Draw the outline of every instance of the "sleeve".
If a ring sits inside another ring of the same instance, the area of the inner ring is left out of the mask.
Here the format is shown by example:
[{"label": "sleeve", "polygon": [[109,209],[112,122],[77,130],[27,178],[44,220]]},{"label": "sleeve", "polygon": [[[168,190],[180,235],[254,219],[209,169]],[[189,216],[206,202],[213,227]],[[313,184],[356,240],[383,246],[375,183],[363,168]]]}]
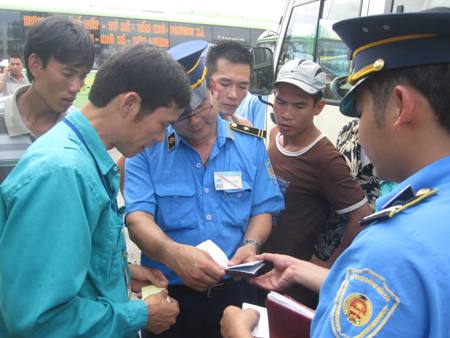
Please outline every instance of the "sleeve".
[{"label": "sleeve", "polygon": [[[438,285],[440,277],[431,280],[428,276],[434,276],[439,270],[438,264],[430,264],[434,255],[430,255],[430,251],[424,250],[417,254],[417,247],[423,247],[418,243],[402,245],[398,243],[398,237],[392,235],[391,226],[382,237],[378,236],[373,232],[366,235],[364,241],[359,241],[357,246],[352,245],[336,262],[320,291],[320,300],[313,323],[312,332],[312,337],[348,337],[365,336],[388,337],[429,337],[437,335],[430,334],[429,317],[438,307],[434,300],[439,299]],[[384,244],[381,246],[372,245],[374,242]],[[401,266],[401,275],[397,272]],[[438,321],[439,315],[433,320]]]},{"label": "sleeve", "polygon": [[142,211],[150,214],[155,215],[157,205],[157,201],[155,191],[148,161],[147,151],[146,151],[126,160],[125,164],[124,191],[124,195],[126,210],[125,217],[130,213],[136,211]]},{"label": "sleeve", "polygon": [[343,157],[338,151],[333,148],[325,152],[324,155],[327,159],[322,167],[320,178],[320,190],[325,199],[327,200],[338,214],[345,214],[357,209],[367,203],[367,199],[362,189],[356,181],[351,175],[350,171]]},{"label": "sleeve", "polygon": [[145,303],[141,301],[128,301],[121,303],[115,303],[102,297],[92,298],[82,296],[92,256],[92,239],[91,232],[95,230],[95,220],[86,212],[87,208],[99,207],[88,182],[72,169],[60,168],[32,179],[20,185],[17,191],[7,197],[2,192],[3,214],[2,230],[0,240],[0,329],[2,320],[12,336],[35,337],[127,337],[135,333],[146,325],[148,312]]},{"label": "sleeve", "polygon": [[263,142],[261,140],[257,140],[256,148],[253,148],[256,154],[256,161],[257,167],[253,190],[252,210],[251,215],[252,216],[265,213],[275,213],[284,209],[284,201],[283,196],[279,188],[272,166]]}]

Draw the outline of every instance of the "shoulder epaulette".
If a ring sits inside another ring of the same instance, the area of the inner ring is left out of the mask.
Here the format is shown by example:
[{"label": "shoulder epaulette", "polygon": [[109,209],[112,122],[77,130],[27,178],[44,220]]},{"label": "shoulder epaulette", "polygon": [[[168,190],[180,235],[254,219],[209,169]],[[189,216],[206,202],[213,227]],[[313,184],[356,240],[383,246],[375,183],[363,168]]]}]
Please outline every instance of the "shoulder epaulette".
[{"label": "shoulder epaulette", "polygon": [[422,188],[415,194],[411,197],[405,199],[406,192],[412,191],[412,187],[408,186],[393,198],[389,203],[385,204],[383,209],[379,211],[365,217],[363,219],[360,223],[361,226],[369,225],[379,220],[383,220],[391,218],[395,216],[404,210],[413,206],[419,203],[425,199],[437,193],[437,189]]},{"label": "shoulder epaulette", "polygon": [[248,126],[243,125],[235,123],[230,123],[230,128],[235,131],[243,133],[265,139],[267,134],[266,130]]}]

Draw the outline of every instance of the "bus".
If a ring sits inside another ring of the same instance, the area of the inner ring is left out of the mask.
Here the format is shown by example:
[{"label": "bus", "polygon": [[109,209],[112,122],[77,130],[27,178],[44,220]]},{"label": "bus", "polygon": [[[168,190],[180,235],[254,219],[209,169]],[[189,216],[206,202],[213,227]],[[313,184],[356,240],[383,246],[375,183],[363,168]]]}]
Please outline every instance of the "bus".
[{"label": "bus", "polygon": [[[379,0],[375,1],[365,0],[289,0],[286,4],[277,32],[265,32],[257,39],[257,46],[266,47],[262,49],[256,48],[254,55],[256,60],[252,78],[251,91],[258,95],[270,95],[270,84],[275,79],[278,71],[287,61],[294,59],[309,59],[321,65],[327,76],[327,83],[324,95],[327,105],[321,113],[315,120],[316,125],[331,141],[335,143],[340,130],[350,119],[340,114],[338,106],[343,93],[336,92],[332,84],[343,79],[349,74],[351,63],[349,56],[349,50],[332,29],[332,25],[336,22],[348,18],[387,13],[420,11],[434,7],[449,6],[450,0]],[[266,121],[267,131],[274,125],[269,106]],[[273,97],[269,97],[269,101],[273,103]]]},{"label": "bus", "polygon": [[74,104],[78,107],[84,104],[95,76],[96,70],[113,53],[124,46],[141,42],[148,42],[166,48],[188,40],[199,39],[205,40],[210,43],[226,40],[237,41],[247,46],[254,46],[259,35],[272,23],[266,20],[258,19],[243,20],[239,18],[190,13],[185,15],[177,14],[168,14],[163,11],[136,10],[119,8],[99,9],[88,7],[74,7],[58,6],[56,2],[48,2],[49,6],[41,5],[33,5],[24,1],[16,2],[0,3],[0,60],[6,59],[8,55],[17,53],[22,56],[25,35],[28,28],[41,19],[50,15],[57,14],[64,15],[79,23],[88,30],[95,45],[95,60],[93,70],[86,78],[85,85],[78,95]]}]

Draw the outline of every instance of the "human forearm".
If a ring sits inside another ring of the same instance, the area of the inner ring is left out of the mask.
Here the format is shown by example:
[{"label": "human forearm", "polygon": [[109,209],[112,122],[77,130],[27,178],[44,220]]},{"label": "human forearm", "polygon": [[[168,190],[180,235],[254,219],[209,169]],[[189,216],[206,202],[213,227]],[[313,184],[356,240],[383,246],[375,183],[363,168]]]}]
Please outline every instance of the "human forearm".
[{"label": "human forearm", "polygon": [[177,243],[168,237],[155,222],[153,216],[144,212],[133,212],[127,216],[126,221],[127,226],[131,240],[140,248],[145,255],[151,259],[166,265],[170,267],[173,262],[174,257],[173,256],[174,251],[176,252]]},{"label": "human forearm", "polygon": [[192,246],[178,243],[169,238],[159,227],[153,220],[151,215],[141,212],[134,212],[127,216],[127,223],[131,239],[136,243],[149,258],[165,265],[179,276],[187,286],[200,291],[218,283],[223,278],[224,272],[222,267],[215,262],[207,252]]},{"label": "human forearm", "polygon": [[244,240],[256,240],[260,245],[264,244],[270,234],[272,227],[272,218],[271,214],[266,213],[264,214],[256,215],[251,218],[246,232],[244,236]]},{"label": "human forearm", "polygon": [[301,285],[315,292],[319,293],[321,287],[329,272],[329,269],[324,268],[314,264],[307,261],[299,260],[298,265],[298,269],[296,275],[296,282]]},{"label": "human forearm", "polygon": [[328,269],[320,267],[312,263],[297,259],[291,256],[276,254],[265,253],[256,257],[256,258],[271,262],[273,264],[274,268],[266,274],[255,278],[252,282],[257,285],[267,290],[272,290],[283,291],[295,284],[299,284],[314,291],[318,292],[329,271]]},{"label": "human forearm", "polygon": [[234,255],[230,260],[229,265],[233,265],[252,260],[255,255],[259,253],[259,250],[261,246],[266,240],[270,233],[271,229],[271,214],[261,214],[252,217],[251,219],[244,237],[243,245],[237,249]]}]

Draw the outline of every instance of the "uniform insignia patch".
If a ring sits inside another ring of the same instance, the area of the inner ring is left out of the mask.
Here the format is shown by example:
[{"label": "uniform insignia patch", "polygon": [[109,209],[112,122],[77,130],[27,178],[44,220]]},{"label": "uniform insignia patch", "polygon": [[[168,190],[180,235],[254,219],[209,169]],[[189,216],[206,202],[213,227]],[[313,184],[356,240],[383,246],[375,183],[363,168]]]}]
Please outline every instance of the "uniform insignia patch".
[{"label": "uniform insignia patch", "polygon": [[349,269],[346,274],[345,280],[342,283],[335,299],[333,308],[330,315],[331,326],[333,332],[336,337],[373,337],[382,329],[398,306],[400,301],[396,294],[389,288],[386,281],[383,277],[368,269],[357,270]]},{"label": "uniform insignia patch", "polygon": [[169,151],[173,149],[175,147],[176,143],[176,136],[175,132],[172,132],[167,138],[168,149]]},{"label": "uniform insignia patch", "polygon": [[371,317],[372,313],[372,305],[369,299],[364,295],[357,293],[355,293],[350,295],[345,299],[343,307],[344,314],[347,320],[349,320],[353,325],[358,326],[363,326],[368,322]]}]

